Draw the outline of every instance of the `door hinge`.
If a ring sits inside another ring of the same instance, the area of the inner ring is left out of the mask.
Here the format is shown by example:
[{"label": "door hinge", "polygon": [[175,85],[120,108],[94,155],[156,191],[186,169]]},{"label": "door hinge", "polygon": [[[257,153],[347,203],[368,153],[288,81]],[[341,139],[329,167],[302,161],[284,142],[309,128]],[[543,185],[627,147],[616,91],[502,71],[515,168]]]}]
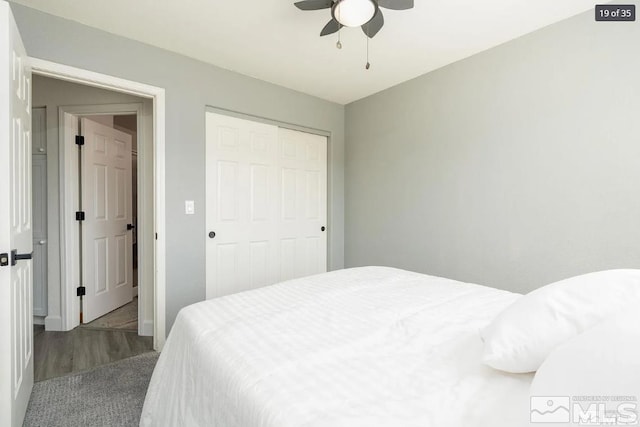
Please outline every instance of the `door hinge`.
[{"label": "door hinge", "polygon": [[19,254],[18,251],[14,249],[14,250],[11,251],[11,266],[15,266],[19,260],[32,260],[33,258],[33,252],[29,253],[27,253]]},{"label": "door hinge", "polygon": [[86,294],[86,287],[82,286],[81,286],[77,288],[77,295],[78,297],[87,295]]},{"label": "door hinge", "polygon": [[79,221],[84,221],[85,219],[85,212],[83,211],[77,211],[76,214],[76,220]]},{"label": "door hinge", "polygon": [[79,146],[81,146],[85,145],[85,140],[84,136],[78,135],[76,135],[75,138],[75,144]]}]

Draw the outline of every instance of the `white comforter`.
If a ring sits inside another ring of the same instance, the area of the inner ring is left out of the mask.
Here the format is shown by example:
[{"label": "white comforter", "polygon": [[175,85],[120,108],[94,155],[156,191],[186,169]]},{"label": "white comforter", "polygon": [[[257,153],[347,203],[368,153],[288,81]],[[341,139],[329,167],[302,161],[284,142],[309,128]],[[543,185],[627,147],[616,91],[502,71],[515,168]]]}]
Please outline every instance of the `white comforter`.
[{"label": "white comforter", "polygon": [[530,375],[507,375],[482,365],[480,360],[482,344],[477,331],[520,295],[489,288],[390,268],[366,267],[339,271],[286,282],[256,290],[207,301],[187,307],[179,313],[154,372],[143,409],[141,426],[287,427],[292,426],[324,426],[517,427],[528,417]]}]

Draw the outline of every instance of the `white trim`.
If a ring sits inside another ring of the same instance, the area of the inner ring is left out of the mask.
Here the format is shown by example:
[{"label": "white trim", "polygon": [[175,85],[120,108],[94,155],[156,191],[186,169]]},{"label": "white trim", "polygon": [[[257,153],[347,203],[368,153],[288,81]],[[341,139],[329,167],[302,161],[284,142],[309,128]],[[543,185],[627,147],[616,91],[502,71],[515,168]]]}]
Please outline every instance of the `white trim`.
[{"label": "white trim", "polygon": [[144,321],[140,330],[141,331],[140,335],[149,336],[153,334],[154,328],[154,322],[152,321],[146,320],[148,321]]},{"label": "white trim", "polygon": [[[152,327],[154,339],[154,349],[160,351],[164,345],[166,329],[165,318],[166,312],[165,289],[166,285],[165,200],[165,89],[107,75],[31,57],[30,62],[34,74],[41,75],[77,83],[130,94],[153,99],[153,126],[154,168],[153,172],[154,180],[154,228],[157,235],[154,251],[154,321]],[[145,325],[142,329],[150,326]]]},{"label": "white trim", "polygon": [[50,316],[50,315],[45,317],[45,329],[48,330],[63,330],[62,327],[62,318],[59,316]]},{"label": "white trim", "polygon": [[[78,208],[77,177],[67,177],[66,169],[73,170],[78,170],[78,156],[71,150],[65,148],[74,141],[65,141],[66,136],[73,138],[73,135],[66,135],[64,131],[67,124],[67,118],[64,111],[60,109],[58,121],[59,133],[59,222],[60,231],[59,242],[60,272],[60,306],[61,330],[68,331],[78,325],[78,315],[79,307],[76,298],[72,298],[70,287],[79,285],[77,282],[78,266],[73,262],[79,260],[78,253],[79,248],[77,228],[74,223],[72,215]],[[73,121],[73,127],[78,128],[78,119],[74,116],[68,118]]]},{"label": "white trim", "polygon": [[165,89],[161,88],[104,74],[78,68],[33,57],[29,57],[29,59],[32,69],[39,75],[105,89],[138,96],[145,98],[153,98],[157,100],[160,96],[164,102]]}]

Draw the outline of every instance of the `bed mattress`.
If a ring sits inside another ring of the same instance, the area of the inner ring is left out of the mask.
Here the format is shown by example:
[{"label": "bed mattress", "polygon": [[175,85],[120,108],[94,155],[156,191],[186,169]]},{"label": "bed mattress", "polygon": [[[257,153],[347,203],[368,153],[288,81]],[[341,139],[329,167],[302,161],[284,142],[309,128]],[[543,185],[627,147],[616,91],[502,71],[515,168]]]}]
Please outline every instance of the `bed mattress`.
[{"label": "bed mattress", "polygon": [[493,370],[481,363],[482,342],[478,331],[520,295],[491,288],[385,267],[364,267],[338,271],[284,282],[271,286],[202,302],[182,309],[177,317],[152,377],[142,412],[141,426],[186,426],[255,427],[323,426],[518,427],[528,418],[530,375],[514,375]]}]

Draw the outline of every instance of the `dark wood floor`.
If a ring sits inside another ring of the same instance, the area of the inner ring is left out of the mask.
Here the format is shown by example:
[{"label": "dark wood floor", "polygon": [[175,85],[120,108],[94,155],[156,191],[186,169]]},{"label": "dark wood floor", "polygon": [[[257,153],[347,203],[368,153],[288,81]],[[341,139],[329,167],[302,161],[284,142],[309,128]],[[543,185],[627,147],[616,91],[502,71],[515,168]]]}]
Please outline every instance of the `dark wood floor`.
[{"label": "dark wood floor", "polygon": [[153,338],[138,336],[136,331],[116,330],[101,330],[78,328],[68,332],[61,332],[45,331],[43,326],[38,325],[34,327],[34,359],[35,381],[39,381],[89,369],[101,365],[148,352],[153,350]]}]

